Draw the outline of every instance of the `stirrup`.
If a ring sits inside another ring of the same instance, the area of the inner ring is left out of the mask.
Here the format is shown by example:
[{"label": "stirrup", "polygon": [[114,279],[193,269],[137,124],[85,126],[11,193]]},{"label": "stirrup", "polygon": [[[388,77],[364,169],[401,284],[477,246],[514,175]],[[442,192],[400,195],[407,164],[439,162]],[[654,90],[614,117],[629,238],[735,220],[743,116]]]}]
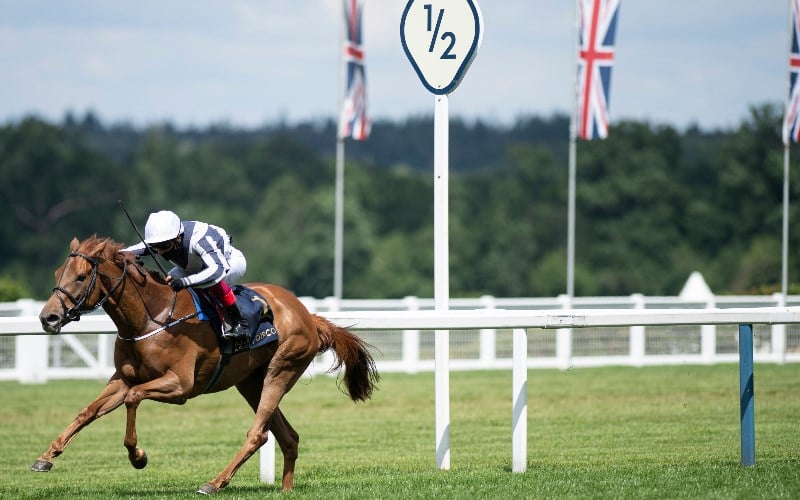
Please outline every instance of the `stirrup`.
[{"label": "stirrup", "polygon": [[242,323],[237,323],[230,328],[230,329],[223,332],[222,336],[226,339],[232,340],[236,340],[241,339],[247,337],[249,333],[249,329],[246,324]]}]

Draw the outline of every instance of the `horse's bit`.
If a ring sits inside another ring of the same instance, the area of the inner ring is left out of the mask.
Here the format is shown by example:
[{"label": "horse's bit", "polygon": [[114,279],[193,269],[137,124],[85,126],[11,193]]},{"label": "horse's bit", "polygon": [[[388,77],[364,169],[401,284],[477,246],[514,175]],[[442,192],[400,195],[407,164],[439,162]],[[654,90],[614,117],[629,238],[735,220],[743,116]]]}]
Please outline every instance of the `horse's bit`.
[{"label": "horse's bit", "polygon": [[[82,314],[91,312],[102,306],[113,294],[125,279],[127,271],[128,261],[124,261],[121,277],[117,278],[107,277],[113,279],[117,279],[117,282],[111,289],[107,290],[106,295],[98,301],[95,305],[84,308],[89,297],[93,292],[96,284],[98,273],[99,263],[98,259],[82,253],[73,252],[69,254],[69,258],[76,257],[80,257],[88,261],[92,266],[92,271],[89,283],[80,299],[73,296],[68,291],[58,284],[53,288],[53,292],[58,298],[64,312],[64,320],[63,324],[73,321],[79,321]],[[59,292],[68,298],[73,303],[72,307],[68,308],[62,296],[55,292]],[[59,278],[59,284],[66,268]]]}]

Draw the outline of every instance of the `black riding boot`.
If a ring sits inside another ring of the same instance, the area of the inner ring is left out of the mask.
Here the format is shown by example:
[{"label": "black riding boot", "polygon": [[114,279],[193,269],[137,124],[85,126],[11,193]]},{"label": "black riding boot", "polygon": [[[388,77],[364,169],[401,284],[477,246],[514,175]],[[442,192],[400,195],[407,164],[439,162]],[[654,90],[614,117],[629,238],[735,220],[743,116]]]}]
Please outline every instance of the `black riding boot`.
[{"label": "black riding boot", "polygon": [[247,320],[242,315],[236,302],[232,305],[225,308],[231,325],[231,328],[223,333],[223,337],[230,340],[238,340],[245,337],[249,334],[249,326]]}]

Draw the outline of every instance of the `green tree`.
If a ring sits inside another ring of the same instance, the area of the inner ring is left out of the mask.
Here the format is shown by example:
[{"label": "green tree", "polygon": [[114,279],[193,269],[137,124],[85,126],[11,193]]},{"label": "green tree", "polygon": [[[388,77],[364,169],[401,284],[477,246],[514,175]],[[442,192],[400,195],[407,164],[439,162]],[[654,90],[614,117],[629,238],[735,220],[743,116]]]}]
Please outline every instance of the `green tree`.
[{"label": "green tree", "polygon": [[387,170],[354,162],[347,167],[345,193],[344,281],[343,286],[345,297],[402,297],[408,295],[433,296],[433,201],[432,178],[429,173],[413,170],[404,165],[396,165]]},{"label": "green tree", "polygon": [[[82,120],[69,115],[61,128],[33,117],[0,127],[0,245],[0,276],[25,285],[39,298],[52,288],[52,271],[64,260],[69,239],[97,233],[130,243],[137,238],[115,201],[122,198],[141,229],[150,211],[170,208],[185,218],[205,220],[226,227],[250,260],[247,279],[280,283],[303,295],[326,296],[332,292],[334,203],[333,157],[335,122],[327,121],[241,130],[224,126],[179,130],[167,124],[142,130],[127,126],[104,126],[92,112]],[[608,140],[578,143],[576,254],[576,292],[580,295],[644,293],[676,294],[691,271],[701,271],[715,292],[774,291],[779,280],[783,174],[779,106],[755,106],[736,129],[705,131],[693,126],[682,132],[671,127],[633,121],[617,123]],[[450,294],[455,297],[488,294],[500,296],[553,295],[565,292],[567,200],[566,117],[520,119],[511,128],[453,119],[450,190]],[[394,297],[433,294],[433,239],[432,124],[429,116],[397,123],[377,122],[369,141],[348,143],[345,190],[344,293],[345,297]],[[797,282],[800,264],[793,249],[800,247],[800,178],[795,171],[800,157],[793,150],[790,181],[790,282]]]},{"label": "green tree", "polygon": [[[686,205],[685,193],[677,182],[674,173],[681,154],[679,135],[671,127],[652,128],[642,123],[624,122],[615,126],[613,134],[603,141],[579,142],[578,149],[576,215],[576,263],[590,272],[595,283],[590,289],[599,294],[625,294],[637,291],[649,294],[669,293],[673,276],[688,276],[692,270],[681,257],[686,254],[682,246],[687,244],[681,233],[682,210]],[[576,294],[587,294],[576,281]]]},{"label": "green tree", "polygon": [[[780,283],[780,267],[768,266],[762,269],[763,273],[753,273],[751,258],[746,257],[755,248],[780,248],[783,205],[782,201],[783,175],[780,133],[781,115],[777,107],[767,105],[751,108],[750,117],[725,139],[710,160],[709,176],[705,184],[711,187],[706,193],[713,207],[705,207],[706,218],[693,233],[708,233],[705,237],[709,251],[705,253],[709,263],[708,281],[713,288],[741,293],[760,285]],[[797,179],[790,176],[792,183],[790,199],[797,200],[800,185]],[[799,241],[796,229],[790,230],[796,249]],[[795,228],[800,228],[797,217],[800,213],[796,211],[791,219]],[[773,260],[777,256],[765,254],[760,258]]]},{"label": "green tree", "polygon": [[0,224],[0,250],[4,255],[3,272],[16,280],[25,280],[36,297],[46,296],[53,285],[53,272],[65,257],[69,241],[75,236],[82,238],[95,233],[102,234],[110,229],[113,215],[109,209],[126,188],[126,179],[121,170],[106,159],[87,149],[79,137],[67,133],[38,119],[28,118],[16,125],[10,125],[0,129],[0,201],[4,215]]},{"label": "green tree", "polygon": [[[293,175],[288,174],[274,179],[259,198],[260,202],[254,209],[248,227],[243,236],[241,246],[248,259],[247,280],[275,282],[301,295],[324,297],[333,294],[334,210],[334,198],[332,186],[326,186],[311,190]],[[351,284],[363,270],[371,242],[370,231],[365,219],[357,216],[357,205],[349,200],[345,206],[344,282],[343,293],[350,296]]]},{"label": "green tree", "polygon": [[542,147],[520,144],[509,148],[507,155],[509,167],[496,173],[470,176],[452,189],[451,212],[451,284],[453,289],[470,295],[525,296],[565,289],[563,278],[555,282],[545,283],[537,274],[539,263],[548,255],[565,247],[566,229],[566,175],[562,166],[557,165],[551,153]]}]

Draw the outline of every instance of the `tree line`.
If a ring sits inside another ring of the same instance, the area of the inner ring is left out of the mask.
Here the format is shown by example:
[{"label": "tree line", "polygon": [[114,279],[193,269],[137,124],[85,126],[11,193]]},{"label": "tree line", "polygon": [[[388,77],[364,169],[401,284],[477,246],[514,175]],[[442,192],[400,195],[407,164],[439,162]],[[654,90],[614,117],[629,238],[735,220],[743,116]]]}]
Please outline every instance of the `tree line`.
[{"label": "tree line", "polygon": [[[225,227],[248,258],[247,280],[279,283],[300,295],[323,297],[332,294],[334,233],[335,123],[331,120],[241,129],[225,124],[179,130],[168,123],[139,128],[124,124],[103,124],[90,112],[79,118],[69,113],[57,124],[32,116],[0,126],[0,252],[0,301],[23,296],[46,298],[54,284],[53,271],[65,260],[69,240],[95,234],[131,244],[138,238],[116,203],[122,198],[141,228],[151,210],[170,209],[186,219],[204,220]],[[575,278],[576,295],[676,294],[692,271],[701,271],[715,293],[763,293],[779,289],[783,181],[780,107],[768,104],[752,107],[748,116],[734,129],[710,131],[633,121],[616,122],[607,140],[578,143]],[[523,117],[506,126],[452,119],[450,137],[450,296],[552,296],[565,292],[567,200],[567,116]],[[367,142],[346,142],[343,295],[352,299],[433,295],[433,117],[414,117],[402,122],[377,121]],[[797,260],[799,178],[791,179],[789,276],[792,283],[800,270]]]}]

